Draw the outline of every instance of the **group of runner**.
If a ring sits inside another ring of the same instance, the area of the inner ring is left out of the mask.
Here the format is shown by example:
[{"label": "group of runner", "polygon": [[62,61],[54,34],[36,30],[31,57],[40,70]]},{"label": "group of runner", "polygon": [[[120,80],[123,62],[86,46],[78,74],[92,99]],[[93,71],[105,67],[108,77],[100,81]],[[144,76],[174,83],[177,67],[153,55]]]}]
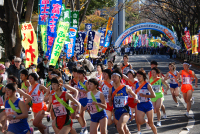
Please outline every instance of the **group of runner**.
[{"label": "group of runner", "polygon": [[[20,77],[22,81],[21,88],[20,90],[17,86],[18,82],[17,78],[13,76],[9,76],[5,88],[2,83],[2,77],[0,77],[0,121],[3,132],[5,131],[9,134],[29,134],[33,133],[33,128],[30,128],[27,121],[29,111],[31,106],[34,117],[33,122],[33,126],[38,128],[39,131],[43,134],[49,133],[48,127],[42,123],[42,119],[46,116],[49,122],[50,119],[46,112],[49,112],[52,120],[52,126],[56,134],[76,134],[76,130],[72,127],[73,123],[72,119],[77,119],[81,126],[81,134],[87,134],[88,132],[85,117],[85,111],[87,111],[91,117],[90,130],[90,134],[97,134],[99,130],[103,134],[108,134],[107,126],[114,124],[119,134],[130,134],[127,124],[135,119],[137,126],[138,134],[141,134],[141,125],[146,123],[146,127],[152,130],[154,134],[157,134],[157,129],[153,122],[155,112],[157,116],[157,127],[161,127],[161,114],[160,110],[162,109],[163,113],[163,118],[166,118],[165,108],[163,104],[164,98],[164,94],[167,94],[168,88],[171,91],[172,97],[176,104],[176,106],[179,106],[178,100],[181,96],[179,92],[180,85],[185,102],[187,103],[187,109],[186,116],[189,117],[189,111],[194,100],[192,97],[193,90],[192,82],[195,78],[195,87],[197,87],[198,79],[193,71],[189,70],[190,64],[188,61],[184,61],[182,71],[178,72],[174,63],[169,63],[169,72],[164,76],[157,67],[158,65],[156,61],[151,61],[151,71],[147,74],[142,68],[137,71],[133,70],[131,65],[128,61],[128,55],[123,55],[123,62],[118,69],[118,67],[113,68],[112,60],[108,62],[108,68],[104,69],[102,64],[97,65],[97,73],[96,78],[87,79],[85,70],[74,68],[72,74],[74,78],[69,81],[69,84],[64,84],[59,70],[49,69],[48,73],[49,81],[45,86],[38,83],[38,75],[35,73],[28,74],[27,70],[22,70]],[[170,87],[165,81],[169,79],[170,81]],[[146,114],[147,119],[143,119]],[[164,90],[163,86],[167,88]]]}]

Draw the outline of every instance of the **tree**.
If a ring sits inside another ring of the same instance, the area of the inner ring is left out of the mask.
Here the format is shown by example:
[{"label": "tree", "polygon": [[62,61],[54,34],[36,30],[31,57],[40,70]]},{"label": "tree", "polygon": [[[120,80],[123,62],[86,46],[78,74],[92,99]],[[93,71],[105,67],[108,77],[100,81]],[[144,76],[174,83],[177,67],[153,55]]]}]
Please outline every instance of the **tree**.
[{"label": "tree", "polygon": [[[2,28],[5,38],[5,54],[8,58],[9,55],[14,55],[20,57],[22,47],[21,43],[21,39],[20,26],[19,28],[22,12],[22,11],[24,12],[23,6],[24,2],[23,0],[4,0],[4,6],[1,6],[0,9],[1,14],[0,15],[0,27]],[[25,19],[26,21],[30,21],[33,10],[34,0],[29,0],[27,1],[26,10],[26,14]]]}]

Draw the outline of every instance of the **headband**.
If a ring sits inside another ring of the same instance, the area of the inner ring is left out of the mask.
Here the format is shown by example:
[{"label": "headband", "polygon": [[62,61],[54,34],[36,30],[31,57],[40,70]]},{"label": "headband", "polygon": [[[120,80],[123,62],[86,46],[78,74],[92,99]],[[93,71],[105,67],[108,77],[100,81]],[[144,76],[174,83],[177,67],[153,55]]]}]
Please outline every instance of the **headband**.
[{"label": "headband", "polygon": [[185,64],[189,66],[189,67],[193,66],[188,63],[184,62],[183,65]]},{"label": "headband", "polygon": [[59,75],[55,74],[50,74],[57,77]]},{"label": "headband", "polygon": [[122,76],[118,73],[113,73],[112,76],[115,75],[119,76],[120,77]]}]

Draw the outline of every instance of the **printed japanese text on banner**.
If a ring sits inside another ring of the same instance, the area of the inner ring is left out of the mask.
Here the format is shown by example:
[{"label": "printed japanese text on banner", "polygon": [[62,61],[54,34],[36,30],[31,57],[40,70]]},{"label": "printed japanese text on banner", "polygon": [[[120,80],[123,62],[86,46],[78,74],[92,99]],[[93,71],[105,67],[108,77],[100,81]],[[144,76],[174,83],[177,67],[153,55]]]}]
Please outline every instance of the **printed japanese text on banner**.
[{"label": "printed japanese text on banner", "polygon": [[93,49],[93,45],[95,34],[95,32],[93,31],[89,31],[88,34],[88,39],[87,46],[87,50],[92,50]]},{"label": "printed japanese text on banner", "polygon": [[21,28],[22,40],[22,46],[24,47],[25,51],[26,59],[26,63],[25,67],[27,68],[31,66],[30,65],[34,64],[37,65],[38,55],[38,49],[37,38],[35,32],[31,23],[23,23]]},{"label": "printed japanese text on banner", "polygon": [[49,16],[50,4],[50,0],[40,0],[40,11],[39,20],[38,24],[41,25],[46,25],[47,24],[48,14]]}]

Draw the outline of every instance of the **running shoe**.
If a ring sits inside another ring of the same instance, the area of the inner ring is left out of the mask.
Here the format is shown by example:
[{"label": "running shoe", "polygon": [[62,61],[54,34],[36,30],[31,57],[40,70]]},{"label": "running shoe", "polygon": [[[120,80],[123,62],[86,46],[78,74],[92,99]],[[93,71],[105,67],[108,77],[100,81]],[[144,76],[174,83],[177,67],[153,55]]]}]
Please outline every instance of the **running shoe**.
[{"label": "running shoe", "polygon": [[186,112],[185,116],[189,118],[189,114],[190,113]]},{"label": "running shoe", "polygon": [[138,131],[137,134],[142,134],[141,131]]},{"label": "running shoe", "polygon": [[179,103],[176,103],[176,107],[179,107]]},{"label": "running shoe", "polygon": [[51,121],[50,120],[50,116],[48,115],[45,117],[47,118],[47,122]]},{"label": "running shoe", "polygon": [[191,100],[191,104],[194,105],[194,97],[192,97]]},{"label": "running shoe", "polygon": [[83,129],[82,127],[80,134],[88,134],[88,131],[86,127],[84,127]]},{"label": "running shoe", "polygon": [[167,118],[167,115],[165,114],[164,113],[162,118],[165,119]]},{"label": "running shoe", "polygon": [[157,124],[158,127],[161,127],[161,121],[158,121]]},{"label": "running shoe", "polygon": [[151,128],[148,123],[148,120],[146,118],[146,129],[149,129],[147,130],[151,129]]}]

